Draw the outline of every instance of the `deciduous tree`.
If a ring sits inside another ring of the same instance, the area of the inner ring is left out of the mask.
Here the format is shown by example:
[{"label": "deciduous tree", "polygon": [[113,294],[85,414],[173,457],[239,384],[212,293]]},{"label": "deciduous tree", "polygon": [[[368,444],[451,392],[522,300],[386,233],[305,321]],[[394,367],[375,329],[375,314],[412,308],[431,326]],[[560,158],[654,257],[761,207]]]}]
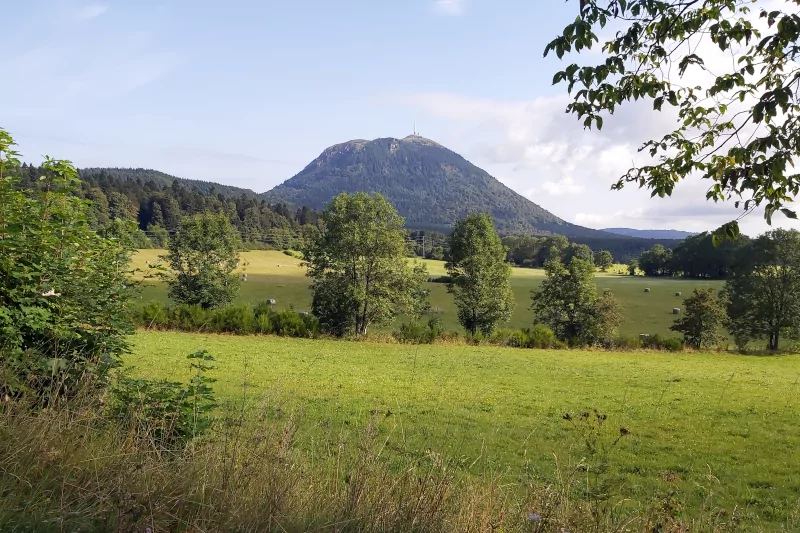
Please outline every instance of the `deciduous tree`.
[{"label": "deciduous tree", "polygon": [[539,288],[531,291],[532,307],[534,314],[534,323],[544,324],[551,328],[558,338],[564,341],[581,344],[594,344],[612,338],[622,319],[621,309],[615,298],[609,292],[599,296],[594,279],[594,264],[580,259],[574,259],[567,265],[553,260],[545,265],[546,277]]},{"label": "deciduous tree", "polygon": [[694,289],[692,294],[683,300],[683,316],[677,320],[669,329],[683,334],[685,344],[697,349],[711,347],[719,343],[721,336],[720,331],[726,317],[724,307],[713,289],[709,288]]},{"label": "deciduous tree", "polygon": [[312,311],[320,320],[321,326],[329,333],[340,336],[350,333],[365,335],[371,325],[387,323],[400,313],[419,315],[425,312],[427,296],[423,283],[427,278],[427,271],[424,265],[408,262],[403,219],[383,196],[362,193],[350,194],[342,193],[332,200],[322,215],[324,229],[312,238],[304,251],[309,276],[313,279],[311,286],[312,296]]},{"label": "deciduous tree", "polygon": [[595,266],[599,268],[604,272],[613,265],[613,257],[610,251],[605,250],[601,250],[595,254],[594,261]]},{"label": "deciduous tree", "polygon": [[589,263],[594,263],[594,255],[591,249],[588,245],[576,243],[570,243],[564,254],[563,262],[566,264],[570,263],[575,258],[576,258]]},{"label": "deciduous tree", "polygon": [[506,251],[488,214],[471,214],[455,224],[449,240],[449,257],[446,268],[452,280],[448,285],[448,291],[453,294],[458,313],[459,321],[465,329],[474,335],[478,332],[489,335],[499,322],[507,321],[511,316],[515,303],[510,284],[511,267],[506,261]]},{"label": "deciduous tree", "polygon": [[730,333],[742,341],[766,338],[768,350],[778,350],[782,335],[795,338],[800,334],[800,233],[794,230],[777,229],[759,237],[737,252],[737,257],[725,286],[724,293],[727,300],[728,328]]},{"label": "deciduous tree", "polygon": [[[794,171],[800,135],[800,45],[800,17],[797,0],[755,0],[744,2],[725,0],[581,0],[575,6],[580,15],[546,46],[545,54],[554,53],[560,58],[571,52],[593,51],[587,64],[572,63],[554,76],[553,83],[565,83],[573,99],[566,109],[577,116],[587,128],[603,128],[604,118],[635,101],[646,101],[657,111],[671,107],[675,117],[675,129],[660,138],[644,139],[640,149],[651,156],[650,162],[630,169],[612,187],[619,190],[628,182],[650,189],[655,196],[671,195],[677,182],[691,175],[706,179],[711,183],[705,198],[716,201],[732,199],[747,212],[761,205],[767,222],[778,209],[791,219],[797,216],[785,206],[800,192],[800,174]],[[718,235],[737,236],[738,228],[736,221],[722,227]],[[608,34],[600,46],[600,34]]]},{"label": "deciduous tree", "polygon": [[199,305],[205,309],[222,307],[232,302],[237,296],[240,286],[239,277],[233,273],[239,265],[239,250],[241,243],[239,232],[233,227],[225,215],[215,215],[206,213],[185,217],[181,220],[173,237],[169,242],[168,253],[162,258],[167,261],[171,271],[167,276],[170,297],[177,302],[193,305]]}]

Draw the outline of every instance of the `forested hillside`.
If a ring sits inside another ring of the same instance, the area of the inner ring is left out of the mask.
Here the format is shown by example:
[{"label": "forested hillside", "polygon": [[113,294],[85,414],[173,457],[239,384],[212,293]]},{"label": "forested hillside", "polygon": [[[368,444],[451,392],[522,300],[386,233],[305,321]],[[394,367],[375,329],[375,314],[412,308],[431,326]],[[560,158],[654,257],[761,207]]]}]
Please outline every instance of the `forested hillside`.
[{"label": "forested hillside", "polygon": [[[304,226],[317,226],[319,214],[307,208],[293,208],[283,203],[268,203],[252,191],[214,183],[177,178],[157,171],[142,169],[80,169],[81,195],[92,202],[91,214],[93,226],[100,228],[112,226],[117,222],[132,222],[140,230],[135,236],[142,246],[165,246],[169,233],[176,228],[181,216],[204,212],[226,213],[245,241],[251,245],[262,244],[278,247],[296,247]],[[23,165],[20,169],[23,185],[34,185],[40,173],[38,167]]]}]

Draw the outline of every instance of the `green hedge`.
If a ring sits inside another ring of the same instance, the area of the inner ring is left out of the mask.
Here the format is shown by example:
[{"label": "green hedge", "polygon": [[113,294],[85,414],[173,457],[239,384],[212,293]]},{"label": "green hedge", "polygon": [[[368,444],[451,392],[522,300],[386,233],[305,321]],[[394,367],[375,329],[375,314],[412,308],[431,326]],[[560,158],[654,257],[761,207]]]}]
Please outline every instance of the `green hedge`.
[{"label": "green hedge", "polygon": [[313,315],[298,313],[292,310],[274,311],[270,303],[264,302],[251,306],[228,306],[215,310],[204,310],[200,306],[184,305],[166,306],[159,303],[151,303],[139,309],[134,318],[137,326],[148,329],[237,334],[237,335],[270,334],[292,337],[313,338],[319,335],[319,322]]}]

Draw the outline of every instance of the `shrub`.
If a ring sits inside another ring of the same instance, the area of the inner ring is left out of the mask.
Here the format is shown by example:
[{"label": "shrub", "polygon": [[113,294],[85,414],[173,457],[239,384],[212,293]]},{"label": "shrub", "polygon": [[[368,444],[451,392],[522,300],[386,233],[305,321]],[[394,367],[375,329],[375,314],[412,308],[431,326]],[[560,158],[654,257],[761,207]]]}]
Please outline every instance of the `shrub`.
[{"label": "shrub", "polygon": [[532,327],[519,330],[501,329],[496,331],[489,340],[491,343],[520,348],[536,348],[540,349],[559,348],[563,348],[565,344],[557,339],[553,331],[543,324],[537,324]]},{"label": "shrub", "polygon": [[213,331],[220,333],[233,333],[243,335],[254,333],[255,329],[255,317],[252,306],[228,306],[214,311],[210,318]]},{"label": "shrub", "polygon": [[634,350],[642,348],[642,343],[637,336],[618,336],[606,347],[611,348],[615,348],[625,350]]},{"label": "shrub", "polygon": [[308,325],[301,315],[291,310],[282,310],[272,315],[272,319],[273,333],[280,336],[295,337],[304,337],[309,336],[308,329]]},{"label": "shrub", "polygon": [[521,333],[519,330],[515,330],[508,328],[499,328],[493,331],[488,341],[492,344],[507,346],[521,346],[514,337]]},{"label": "shrub", "polygon": [[428,278],[428,282],[433,283],[441,283],[448,284],[452,282],[452,277],[448,275],[444,275],[442,276],[434,277],[430,277]]},{"label": "shrub", "polygon": [[161,303],[155,302],[147,304],[140,309],[136,317],[137,325],[149,329],[169,329],[170,325],[168,318],[169,309]]},{"label": "shrub", "polygon": [[523,330],[526,334],[527,338],[527,343],[526,348],[563,348],[564,344],[556,338],[555,333],[549,328],[542,324],[535,324],[532,328]]},{"label": "shrub", "polygon": [[645,348],[664,350],[674,352],[682,351],[683,347],[683,343],[680,339],[671,337],[665,338],[658,334],[654,334],[641,340],[641,346]]},{"label": "shrub", "polygon": [[211,427],[213,420],[211,413],[217,404],[211,384],[216,381],[205,374],[215,368],[211,364],[215,359],[205,351],[200,351],[189,355],[190,367],[195,372],[188,384],[163,380],[154,381],[123,375],[119,376],[111,391],[110,414],[130,430],[137,439],[152,443],[157,449],[178,449],[183,447],[193,439],[203,434]]},{"label": "shrub", "polygon": [[274,310],[273,305],[266,301],[262,301],[264,302],[260,302],[253,307],[254,314],[257,318],[262,315],[269,315],[273,314]]},{"label": "shrub", "polygon": [[[128,349],[128,335],[133,332],[131,303],[135,284],[130,277],[131,239],[99,235],[90,225],[90,205],[80,197],[81,184],[77,170],[69,162],[46,158],[30,186],[21,182],[17,177],[20,166],[12,137],[0,128],[0,291],[0,362],[16,361],[22,374],[15,376],[15,371],[10,365],[3,369],[4,378],[0,383],[0,397],[27,394],[44,399],[54,393],[70,394],[90,381],[97,387],[106,385],[109,369],[119,363],[119,356]],[[24,383],[35,384],[36,388],[18,387]]]},{"label": "shrub", "polygon": [[255,333],[265,335],[274,333],[274,328],[271,315],[272,314],[267,313],[263,314],[257,314],[255,317]]},{"label": "shrub", "polygon": [[208,323],[210,319],[210,314],[199,305],[179,304],[169,310],[169,328],[187,331],[199,331],[208,327]]},{"label": "shrub", "polygon": [[393,333],[394,338],[398,340],[398,342],[412,344],[432,344],[439,337],[440,331],[440,325],[438,317],[433,317],[425,324],[421,324],[418,320],[413,320],[408,323],[401,324],[398,330]]}]

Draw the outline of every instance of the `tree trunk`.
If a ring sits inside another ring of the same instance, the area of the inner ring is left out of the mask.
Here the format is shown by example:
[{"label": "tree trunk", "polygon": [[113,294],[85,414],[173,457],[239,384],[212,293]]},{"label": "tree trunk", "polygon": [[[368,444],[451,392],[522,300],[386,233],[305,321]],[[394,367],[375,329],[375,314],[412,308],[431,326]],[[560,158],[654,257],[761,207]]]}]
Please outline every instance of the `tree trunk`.
[{"label": "tree trunk", "polygon": [[778,350],[779,342],[779,338],[780,334],[779,330],[775,330],[777,331],[773,331],[770,335],[769,344],[769,350],[774,351]]}]

